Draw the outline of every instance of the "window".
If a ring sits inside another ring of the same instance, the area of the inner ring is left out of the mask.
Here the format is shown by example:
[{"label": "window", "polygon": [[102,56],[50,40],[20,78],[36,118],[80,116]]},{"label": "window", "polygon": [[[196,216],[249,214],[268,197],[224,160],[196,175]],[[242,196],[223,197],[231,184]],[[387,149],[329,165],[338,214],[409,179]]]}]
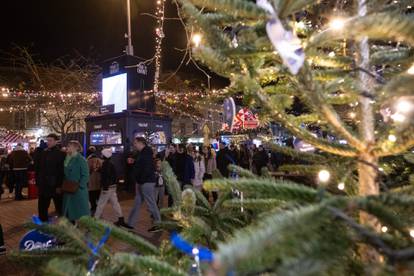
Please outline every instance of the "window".
[{"label": "window", "polygon": [[93,145],[118,145],[122,144],[122,135],[120,131],[110,130],[102,130],[98,131],[95,131],[90,134],[90,144]]}]

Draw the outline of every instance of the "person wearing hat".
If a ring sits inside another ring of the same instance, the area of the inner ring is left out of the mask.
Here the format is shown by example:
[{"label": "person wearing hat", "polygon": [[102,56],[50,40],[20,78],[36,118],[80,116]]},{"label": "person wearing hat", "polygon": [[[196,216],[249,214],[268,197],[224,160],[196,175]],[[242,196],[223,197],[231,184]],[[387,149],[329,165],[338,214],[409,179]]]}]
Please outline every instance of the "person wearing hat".
[{"label": "person wearing hat", "polygon": [[117,226],[124,227],[130,229],[130,227],[125,223],[121,207],[118,200],[117,193],[117,188],[116,184],[117,180],[117,175],[115,169],[115,167],[111,161],[112,154],[112,150],[110,148],[106,148],[101,151],[101,153],[104,161],[103,161],[101,169],[101,183],[102,191],[98,201],[97,208],[94,217],[96,218],[100,218],[102,214],[103,210],[109,200],[119,220],[114,224]]}]

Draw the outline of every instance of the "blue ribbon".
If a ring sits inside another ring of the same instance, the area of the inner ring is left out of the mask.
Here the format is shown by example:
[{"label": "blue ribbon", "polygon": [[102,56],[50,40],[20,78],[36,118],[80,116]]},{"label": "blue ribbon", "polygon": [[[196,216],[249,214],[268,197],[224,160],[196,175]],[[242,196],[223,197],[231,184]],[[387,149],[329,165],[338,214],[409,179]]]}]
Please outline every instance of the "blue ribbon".
[{"label": "blue ribbon", "polygon": [[213,261],[214,257],[214,255],[212,251],[207,248],[203,247],[199,247],[192,244],[187,241],[178,234],[177,233],[173,233],[170,240],[175,247],[186,254],[192,256],[194,256],[193,251],[194,248],[197,248],[199,252],[198,255],[200,261],[211,262]]},{"label": "blue ribbon", "polygon": [[38,216],[33,215],[32,218],[32,222],[37,225],[42,225],[43,223]]},{"label": "blue ribbon", "polygon": [[111,230],[108,226],[106,229],[105,227],[105,232],[101,239],[99,241],[96,246],[91,242],[89,241],[87,241],[88,246],[91,250],[91,255],[88,262],[88,271],[91,272],[93,271],[95,262],[95,257],[97,257],[99,256],[99,252],[100,250],[107,241],[109,238],[111,231]]}]

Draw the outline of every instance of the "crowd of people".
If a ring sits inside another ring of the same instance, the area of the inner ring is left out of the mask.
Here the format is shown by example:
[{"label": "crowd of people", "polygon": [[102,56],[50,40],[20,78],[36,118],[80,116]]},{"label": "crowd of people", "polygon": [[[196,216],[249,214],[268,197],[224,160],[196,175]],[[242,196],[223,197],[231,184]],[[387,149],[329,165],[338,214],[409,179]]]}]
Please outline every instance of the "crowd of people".
[{"label": "crowd of people", "polygon": [[[98,152],[94,146],[88,148],[86,158],[82,155],[83,149],[78,141],[69,141],[66,147],[58,147],[58,136],[54,134],[49,134],[46,142],[41,141],[40,146],[27,152],[20,144],[10,153],[1,152],[0,169],[0,193],[4,193],[3,182],[7,183],[10,195],[14,192],[15,200],[23,200],[22,189],[27,183],[27,171],[34,171],[36,183],[38,190],[38,213],[41,221],[46,222],[50,221],[49,212],[51,201],[53,201],[56,215],[65,217],[73,223],[83,216],[93,216],[101,219],[105,207],[109,202],[118,218],[115,225],[129,229],[133,229],[139,220],[141,206],[145,200],[154,223],[148,231],[154,232],[160,231],[156,223],[161,221],[160,209],[164,207],[164,197],[168,194],[168,206],[173,205],[173,198],[169,195],[161,168],[162,161],[167,161],[175,174],[183,190],[185,185],[190,185],[203,192],[207,199],[217,200],[219,194],[213,191],[211,194],[203,189],[203,181],[211,179],[218,173],[225,177],[232,177],[229,167],[230,164],[238,165],[260,175],[263,168],[269,165],[269,155],[263,146],[240,144],[240,145],[220,143],[218,151],[210,146],[197,147],[190,144],[168,145],[164,151],[159,152],[142,137],[136,137],[133,144],[135,151],[127,159],[127,176],[134,186],[135,196],[133,208],[126,220],[118,200],[117,187],[119,176],[112,161],[112,149],[105,148]],[[0,234],[0,254],[3,250],[2,241],[2,236]]]}]

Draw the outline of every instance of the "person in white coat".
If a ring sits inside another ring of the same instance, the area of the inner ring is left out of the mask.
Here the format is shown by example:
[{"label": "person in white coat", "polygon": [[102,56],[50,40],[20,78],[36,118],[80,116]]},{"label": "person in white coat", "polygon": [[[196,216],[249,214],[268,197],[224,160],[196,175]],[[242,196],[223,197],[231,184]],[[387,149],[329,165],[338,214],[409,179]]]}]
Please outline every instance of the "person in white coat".
[{"label": "person in white coat", "polygon": [[203,186],[203,178],[206,171],[204,157],[198,151],[194,150],[192,153],[193,161],[194,162],[195,176],[193,180],[192,178],[192,185],[197,189],[201,191]]}]

